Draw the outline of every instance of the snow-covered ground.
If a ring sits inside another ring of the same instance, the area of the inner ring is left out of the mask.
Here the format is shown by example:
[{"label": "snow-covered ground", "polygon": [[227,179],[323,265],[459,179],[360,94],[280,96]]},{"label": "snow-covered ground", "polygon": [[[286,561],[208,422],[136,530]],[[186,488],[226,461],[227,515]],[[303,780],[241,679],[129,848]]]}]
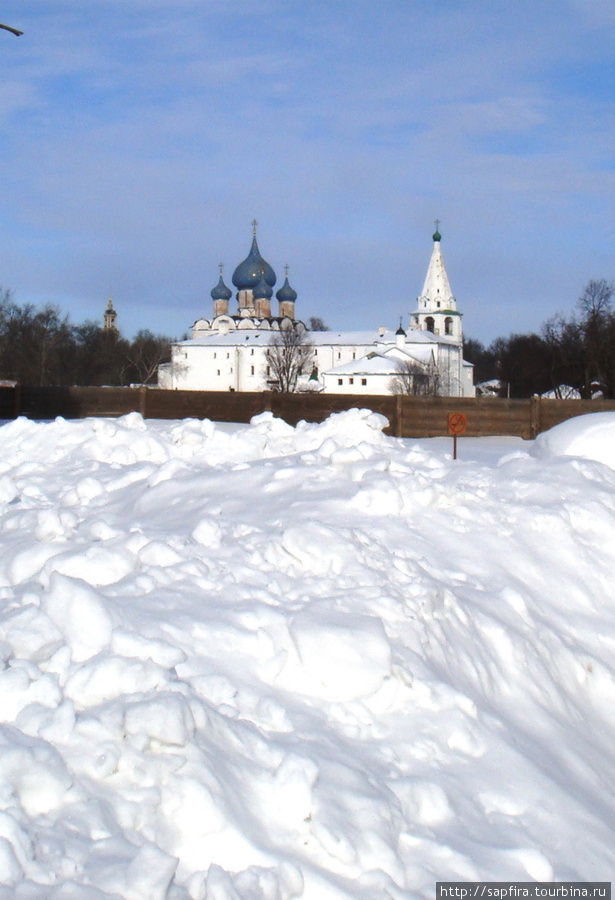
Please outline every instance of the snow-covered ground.
[{"label": "snow-covered ground", "polygon": [[433,897],[436,880],[610,880],[615,870],[614,746],[615,742],[615,415],[575,418],[532,444],[515,439],[460,440],[457,462],[448,439],[402,440],[382,435],[383,418],[356,409],[296,430],[265,413],[248,426],[215,425],[208,421],[144,422],[136,413],[117,420],[36,423],[22,419],[0,426],[0,900],[364,900]]}]

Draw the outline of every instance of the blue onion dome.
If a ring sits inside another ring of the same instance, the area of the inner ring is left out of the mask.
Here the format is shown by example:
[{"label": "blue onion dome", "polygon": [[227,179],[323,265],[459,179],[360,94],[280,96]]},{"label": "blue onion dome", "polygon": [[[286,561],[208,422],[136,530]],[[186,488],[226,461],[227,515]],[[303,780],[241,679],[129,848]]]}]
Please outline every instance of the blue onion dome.
[{"label": "blue onion dome", "polygon": [[232,277],[232,283],[240,290],[247,290],[252,289],[257,285],[261,278],[261,274],[264,274],[264,279],[269,286],[273,287],[276,282],[276,276],[274,271],[270,265],[262,258],[257,243],[256,236],[254,236],[251,249],[247,258],[237,266]]},{"label": "blue onion dome", "polygon": [[261,273],[260,279],[253,289],[253,300],[262,299],[271,299],[273,292],[272,287],[266,282],[266,275],[263,266],[263,270]]},{"label": "blue onion dome", "polygon": [[295,302],[297,298],[297,292],[290,286],[287,275],[285,281],[281,288],[277,291],[276,296],[279,302]]},{"label": "blue onion dome", "polygon": [[214,301],[219,300],[230,300],[232,296],[232,292],[224,283],[222,275],[220,275],[219,281],[217,285],[211,290],[211,296]]}]

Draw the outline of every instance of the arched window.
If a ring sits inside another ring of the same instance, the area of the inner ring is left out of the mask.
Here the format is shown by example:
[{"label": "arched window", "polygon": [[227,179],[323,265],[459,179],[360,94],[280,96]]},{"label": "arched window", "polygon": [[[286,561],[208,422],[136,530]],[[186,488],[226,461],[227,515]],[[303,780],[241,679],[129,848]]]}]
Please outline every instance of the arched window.
[{"label": "arched window", "polygon": [[444,322],[445,328],[445,335],[449,335],[449,336],[453,334],[453,321],[452,317],[446,317]]},{"label": "arched window", "polygon": [[432,333],[434,333],[435,329],[435,323],[433,318],[428,316],[425,320],[425,324],[426,330]]}]

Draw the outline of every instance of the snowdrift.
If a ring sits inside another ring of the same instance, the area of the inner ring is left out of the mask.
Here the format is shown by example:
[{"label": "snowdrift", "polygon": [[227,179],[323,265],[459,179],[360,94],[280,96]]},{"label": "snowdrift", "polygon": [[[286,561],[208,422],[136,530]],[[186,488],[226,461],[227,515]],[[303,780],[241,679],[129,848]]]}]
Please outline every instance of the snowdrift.
[{"label": "snowdrift", "polygon": [[577,457],[603,463],[615,470],[615,412],[605,412],[580,416],[566,421],[539,436],[535,443],[534,454],[539,457]]},{"label": "snowdrift", "polygon": [[432,897],[436,880],[609,880],[614,870],[615,619],[611,585],[615,562],[615,475],[594,448],[615,440],[614,418],[568,423],[532,446],[513,439],[462,440],[456,463],[445,438],[419,442],[384,437],[382,417],[354,409],[316,425],[289,426],[265,413],[248,426],[215,425],[209,421],[145,422],[135,413],[118,420],[37,423],[21,419],[0,427],[0,900],[292,900],[362,900]]}]

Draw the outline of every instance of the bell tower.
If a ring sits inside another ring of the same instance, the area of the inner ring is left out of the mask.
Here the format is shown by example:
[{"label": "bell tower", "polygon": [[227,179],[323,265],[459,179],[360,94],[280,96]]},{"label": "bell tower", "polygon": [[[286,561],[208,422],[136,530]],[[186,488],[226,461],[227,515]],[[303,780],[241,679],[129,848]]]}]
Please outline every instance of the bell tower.
[{"label": "bell tower", "polygon": [[411,314],[410,329],[428,331],[439,337],[449,338],[453,342],[461,344],[463,339],[461,315],[457,309],[456,300],[452,293],[441,251],[441,235],[439,231],[440,220],[436,220],[436,230],[433,236],[433,249],[422,292],[417,299],[417,309]]},{"label": "bell tower", "polygon": [[104,330],[117,332],[118,331],[116,323],[117,318],[117,314],[113,306],[112,296],[109,296],[107,307],[104,314]]}]

